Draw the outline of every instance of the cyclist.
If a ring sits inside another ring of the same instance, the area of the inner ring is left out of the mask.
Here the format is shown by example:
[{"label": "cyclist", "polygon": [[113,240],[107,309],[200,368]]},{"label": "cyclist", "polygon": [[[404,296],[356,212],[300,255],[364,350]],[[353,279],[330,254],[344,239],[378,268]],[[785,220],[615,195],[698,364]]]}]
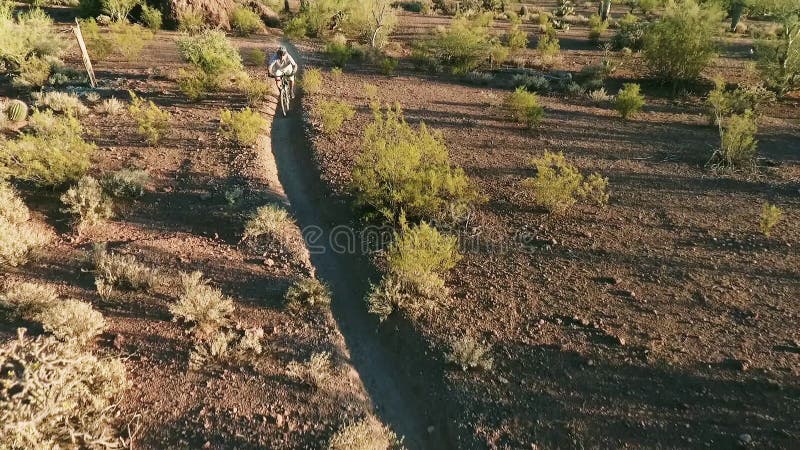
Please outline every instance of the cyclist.
[{"label": "cyclist", "polygon": [[298,69],[298,65],[284,46],[280,46],[276,52],[271,58],[268,64],[268,73],[276,79],[276,85],[280,91],[280,78],[285,76],[289,78],[290,90],[291,98],[294,98],[295,74]]}]

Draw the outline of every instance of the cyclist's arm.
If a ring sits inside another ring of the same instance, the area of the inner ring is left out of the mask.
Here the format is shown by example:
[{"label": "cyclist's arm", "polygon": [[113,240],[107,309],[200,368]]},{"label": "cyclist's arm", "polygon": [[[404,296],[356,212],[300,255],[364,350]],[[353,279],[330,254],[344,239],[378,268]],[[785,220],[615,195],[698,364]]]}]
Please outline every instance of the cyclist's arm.
[{"label": "cyclist's arm", "polygon": [[288,58],[291,65],[293,69],[293,73],[296,73],[298,70],[298,65],[294,59],[291,55],[287,53]]},{"label": "cyclist's arm", "polygon": [[273,75],[275,74],[275,67],[277,64],[279,60],[277,59],[272,59],[268,64],[268,74]]}]

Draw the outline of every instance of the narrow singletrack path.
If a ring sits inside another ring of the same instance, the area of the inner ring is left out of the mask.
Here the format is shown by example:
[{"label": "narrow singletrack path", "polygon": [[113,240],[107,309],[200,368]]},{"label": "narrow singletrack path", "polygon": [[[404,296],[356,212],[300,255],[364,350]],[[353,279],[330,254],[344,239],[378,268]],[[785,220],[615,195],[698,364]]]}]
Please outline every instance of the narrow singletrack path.
[{"label": "narrow singletrack path", "polygon": [[[287,117],[275,116],[271,131],[272,149],[277,163],[279,179],[290,201],[291,209],[301,228],[319,230],[319,238],[311,244],[317,247],[310,255],[318,276],[330,286],[333,296],[333,313],[350,353],[352,365],[359,374],[375,406],[377,415],[399,434],[405,436],[405,445],[409,450],[424,449],[441,449],[448,448],[436,427],[431,434],[427,428],[433,423],[424,412],[435,406],[417,397],[405,380],[397,363],[379,341],[376,331],[376,321],[367,314],[363,299],[368,288],[368,278],[373,269],[361,255],[334,251],[330,240],[331,232],[337,224],[346,224],[350,212],[348,207],[333,201],[320,180],[311,158],[311,150],[304,133],[299,102],[294,102],[293,109]],[[290,51],[296,58],[299,52],[287,42]]]}]

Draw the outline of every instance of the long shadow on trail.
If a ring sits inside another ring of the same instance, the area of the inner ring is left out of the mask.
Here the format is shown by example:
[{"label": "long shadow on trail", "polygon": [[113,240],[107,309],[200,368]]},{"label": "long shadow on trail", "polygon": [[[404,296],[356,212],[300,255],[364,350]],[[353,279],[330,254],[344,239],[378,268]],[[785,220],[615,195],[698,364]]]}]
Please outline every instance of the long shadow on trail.
[{"label": "long shadow on trail", "polygon": [[[367,313],[363,300],[369,286],[368,282],[374,272],[369,263],[359,254],[334,250],[339,247],[333,237],[342,238],[342,226],[349,223],[350,210],[347,205],[334,199],[321,184],[318,172],[312,162],[299,111],[294,110],[288,117],[276,116],[271,129],[272,146],[279,171],[279,178],[291,203],[291,208],[311,248],[311,258],[320,278],[330,286],[333,294],[333,313],[346,342],[353,367],[358,371],[379,416],[399,434],[405,436],[405,445],[411,449],[442,449],[449,448],[437,431],[442,428],[436,425],[434,433],[428,433],[427,428],[436,420],[432,418],[437,411],[436,402],[421,397],[411,381],[402,375],[405,371],[380,342],[376,331],[377,321]],[[347,235],[360,248],[353,231]],[[421,380],[428,385],[434,380]]]}]

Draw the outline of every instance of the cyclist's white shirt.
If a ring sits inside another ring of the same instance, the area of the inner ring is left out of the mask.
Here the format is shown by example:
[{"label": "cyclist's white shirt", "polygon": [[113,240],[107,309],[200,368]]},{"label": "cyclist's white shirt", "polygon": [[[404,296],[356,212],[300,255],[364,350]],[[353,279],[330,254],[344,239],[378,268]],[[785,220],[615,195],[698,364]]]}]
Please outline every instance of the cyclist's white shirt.
[{"label": "cyclist's white shirt", "polygon": [[287,53],[283,59],[274,54],[271,58],[268,65],[268,69],[270,73],[278,76],[287,73],[293,74],[296,70],[297,64],[290,54]]}]

